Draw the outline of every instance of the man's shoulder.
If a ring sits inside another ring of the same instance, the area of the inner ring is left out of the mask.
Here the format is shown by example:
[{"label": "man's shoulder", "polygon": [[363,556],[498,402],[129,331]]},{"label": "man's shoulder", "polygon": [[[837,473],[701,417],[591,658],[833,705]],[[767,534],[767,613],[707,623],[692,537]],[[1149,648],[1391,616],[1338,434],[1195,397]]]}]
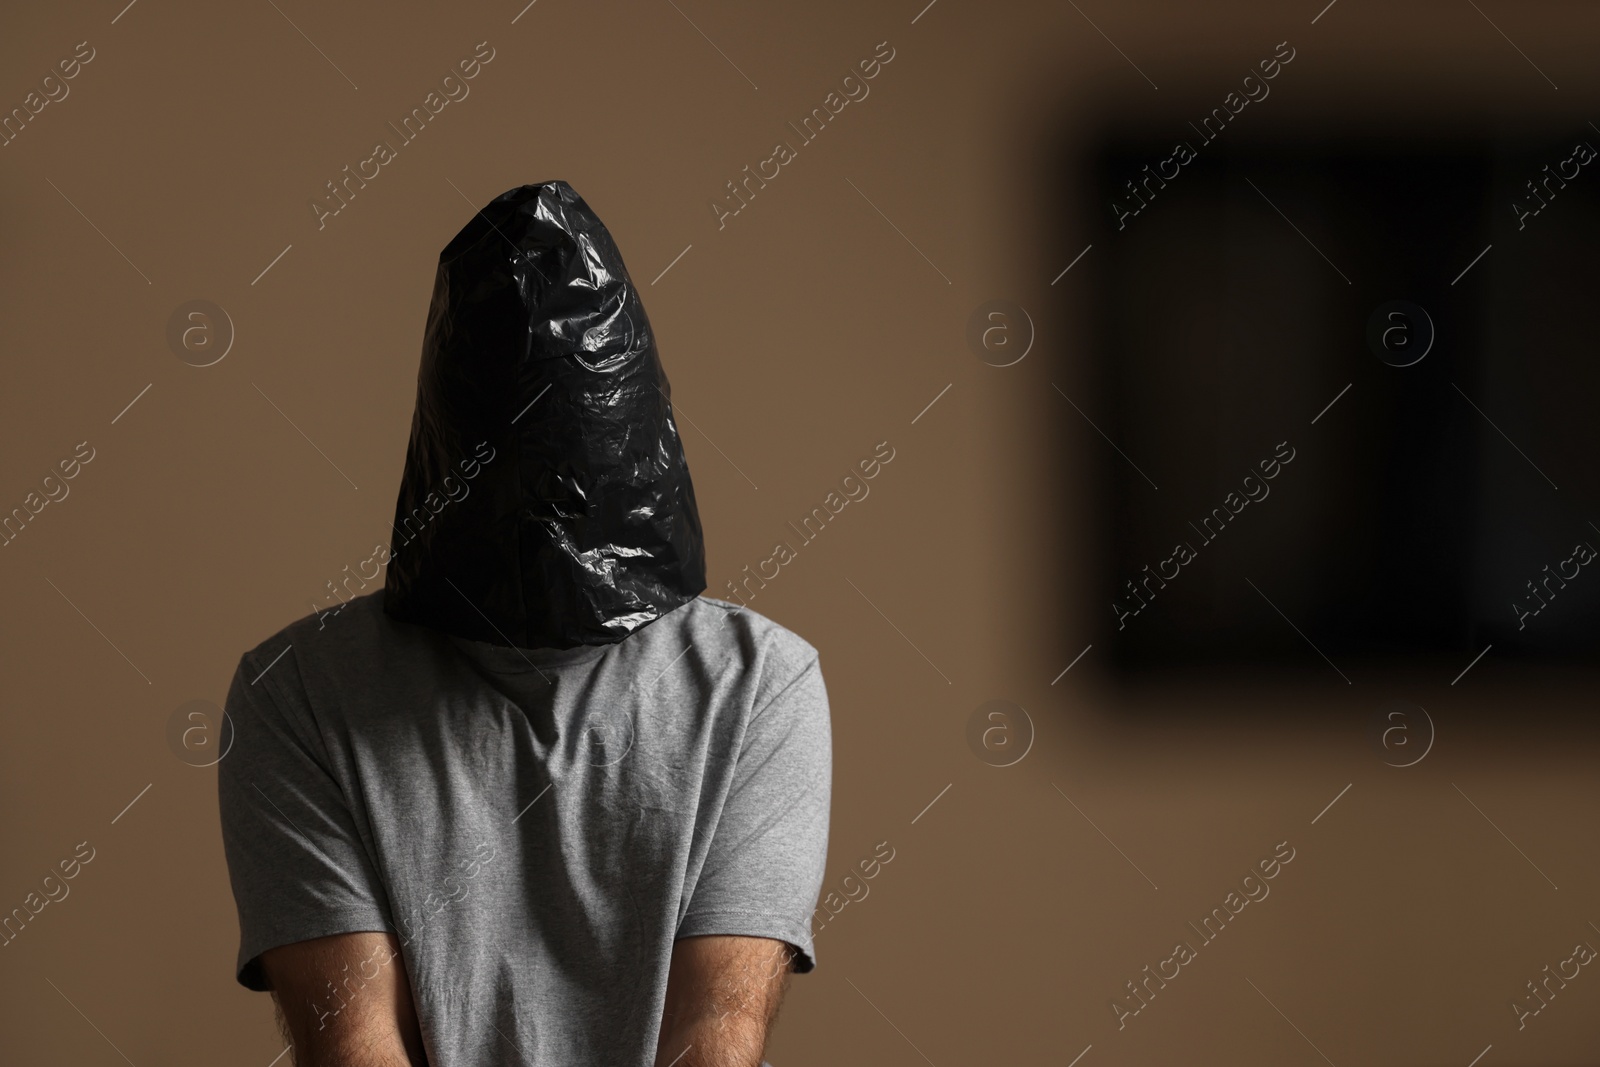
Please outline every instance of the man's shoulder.
[{"label": "man's shoulder", "polygon": [[240,662],[240,672],[252,672],[251,679],[278,665],[281,658],[291,658],[303,663],[329,658],[346,658],[357,646],[380,639],[379,633],[386,618],[382,613],[382,589],[356,597],[329,611],[314,611],[283,626],[243,653]]},{"label": "man's shoulder", "polygon": [[745,606],[711,597],[700,595],[660,621],[679,616],[672,628],[682,633],[681,648],[699,647],[709,658],[726,663],[731,659],[738,669],[753,672],[760,680],[758,700],[775,694],[819,663],[819,652],[809,641],[780,623]]},{"label": "man's shoulder", "polygon": [[818,656],[817,649],[804,638],[780,623],[743,605],[700,594],[686,605],[684,625],[698,636],[729,642],[736,642],[767,649],[786,658],[808,661]]}]

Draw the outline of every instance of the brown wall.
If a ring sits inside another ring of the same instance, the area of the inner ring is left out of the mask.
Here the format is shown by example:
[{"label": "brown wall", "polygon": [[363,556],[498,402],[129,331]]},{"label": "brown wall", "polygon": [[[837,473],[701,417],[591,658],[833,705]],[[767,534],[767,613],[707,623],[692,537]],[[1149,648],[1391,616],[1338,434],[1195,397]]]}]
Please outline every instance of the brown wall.
[{"label": "brown wall", "polygon": [[[1508,1005],[1526,981],[1600,933],[1595,743],[1568,715],[1593,707],[1594,682],[1579,675],[1507,680],[1488,659],[1454,687],[1447,675],[1173,687],[1132,698],[1104,680],[1093,649],[1061,680],[1091,621],[1087,458],[1104,445],[1049,386],[1083,380],[1084,305],[1056,274],[1084,244],[1053,230],[1075,208],[1050,155],[1106,108],[1150,108],[1185,84],[1219,94],[1280,39],[1299,51],[1280,103],[1309,117],[1471,98],[1480,107],[1600,118],[1592,54],[1600,19],[1582,4],[1337,3],[1312,25],[1319,3],[1174,3],[806,5],[754,14],[735,4],[533,4],[388,5],[332,10],[300,4],[23,5],[0,18],[0,106],[11,108],[83,39],[95,57],[0,155],[0,299],[8,352],[0,396],[1,505],[10,509],[85,439],[95,458],[0,556],[5,615],[0,909],[19,906],[49,868],[86,840],[96,857],[0,956],[0,1060],[32,1064],[267,1064],[280,1050],[267,999],[232,983],[236,925],[218,834],[213,771],[188,767],[168,748],[168,720],[187,700],[220,700],[240,651],[309,609],[325,582],[385,538],[407,432],[434,257],[475,206],[525,181],[568,179],[606,219],[641,286],[675,390],[709,539],[713,595],[884,439],[898,452],[861,500],[751,603],[820,647],[833,702],[836,767],[829,891],[884,839],[896,857],[817,937],[820,969],[795,983],[769,1055],[775,1064],[1063,1063],[1213,1063],[1462,1064],[1585,1064],[1600,1043],[1600,979],[1585,972],[1521,1032]],[[306,203],[484,39],[496,50],[470,88],[320,232]],[[1108,1003],[1283,840],[1297,851],[1271,888],[1120,1032]],[[885,39],[896,51],[870,89],[720,232],[708,203]],[[1364,733],[1373,707],[1399,692],[1428,705],[1439,725],[1436,748],[1415,768],[1385,767]],[[1002,370],[979,362],[963,338],[972,309],[993,298],[1032,309],[1039,337],[1027,360]],[[197,297],[224,307],[238,334],[225,359],[200,369],[176,359],[163,334],[173,309]],[[1038,736],[1015,767],[985,766],[965,740],[972,710],[994,698],[1026,706]]]}]

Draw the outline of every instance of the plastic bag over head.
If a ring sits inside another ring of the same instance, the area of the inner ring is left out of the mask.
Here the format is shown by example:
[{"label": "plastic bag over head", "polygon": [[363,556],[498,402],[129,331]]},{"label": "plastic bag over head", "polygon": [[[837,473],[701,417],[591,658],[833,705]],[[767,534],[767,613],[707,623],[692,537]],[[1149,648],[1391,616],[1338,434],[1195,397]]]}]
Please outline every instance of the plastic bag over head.
[{"label": "plastic bag over head", "polygon": [[383,609],[394,618],[498,646],[561,648],[614,643],[700,594],[706,586],[702,531],[687,465],[673,417],[669,386],[638,294],[606,227],[565,181],[522,185],[492,200],[441,251],[424,338],[414,419],[398,498]]}]

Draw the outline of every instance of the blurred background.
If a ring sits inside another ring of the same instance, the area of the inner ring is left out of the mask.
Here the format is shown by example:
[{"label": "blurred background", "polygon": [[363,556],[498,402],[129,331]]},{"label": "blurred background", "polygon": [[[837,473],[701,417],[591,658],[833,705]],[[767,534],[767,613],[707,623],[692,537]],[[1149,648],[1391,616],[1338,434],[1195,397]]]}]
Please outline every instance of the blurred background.
[{"label": "blurred background", "polygon": [[[6,605],[0,805],[0,1061],[34,1064],[270,1064],[282,1051],[268,999],[233,983],[237,930],[216,817],[217,705],[243,649],[331,600],[331,586],[388,539],[437,252],[477,208],[513,185],[567,179],[611,228],[650,311],[694,472],[717,597],[886,441],[895,458],[750,604],[819,647],[833,705],[835,785],[829,869],[816,931],[818,970],[795,980],[767,1056],[773,1064],[1182,1063],[1553,1065],[1592,1063],[1600,1046],[1600,877],[1595,655],[1600,628],[1593,318],[1600,106],[1593,57],[1600,12],[1572,3],[925,3],[746,8],[702,1],[312,7],[284,0],[234,6],[118,1],[17,8],[0,16],[0,291],[8,345],[0,397],[0,584]],[[44,904],[42,878],[76,856],[69,895]],[[441,80],[475,56],[478,71],[448,100]],[[856,865],[891,849],[894,858],[865,881]]]}]

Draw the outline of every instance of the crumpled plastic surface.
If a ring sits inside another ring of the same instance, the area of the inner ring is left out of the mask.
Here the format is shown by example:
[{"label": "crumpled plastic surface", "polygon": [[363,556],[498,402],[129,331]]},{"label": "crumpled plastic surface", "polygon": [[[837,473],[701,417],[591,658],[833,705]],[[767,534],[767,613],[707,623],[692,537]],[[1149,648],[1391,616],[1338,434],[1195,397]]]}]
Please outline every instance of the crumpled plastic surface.
[{"label": "crumpled plastic surface", "polygon": [[563,648],[614,643],[693,598],[706,588],[703,538],[693,488],[671,408],[670,390],[642,304],[610,234],[581,197],[563,180],[512,188],[476,215],[441,252],[425,334],[411,436],[398,498],[383,607],[394,618],[504,647]]}]

